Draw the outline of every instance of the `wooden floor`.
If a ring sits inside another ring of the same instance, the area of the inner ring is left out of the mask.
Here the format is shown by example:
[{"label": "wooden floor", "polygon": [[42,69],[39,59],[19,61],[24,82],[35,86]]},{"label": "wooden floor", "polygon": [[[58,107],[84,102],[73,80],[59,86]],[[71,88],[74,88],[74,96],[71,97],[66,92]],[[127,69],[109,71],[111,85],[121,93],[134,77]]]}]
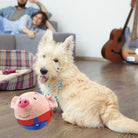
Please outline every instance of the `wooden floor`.
[{"label": "wooden floor", "polygon": [[[138,135],[127,134],[123,134],[115,132],[112,131],[107,128],[93,129],[92,127],[91,129],[87,128],[81,128],[77,126],[74,126],[63,121],[63,120],[60,113],[55,113],[54,116],[48,125],[43,128],[39,130],[28,130],[23,128],[19,125],[15,119],[13,111],[10,107],[10,102],[13,96],[29,91],[38,91],[38,87],[35,87],[30,89],[19,91],[1,91],[0,94],[0,138],[134,138],[138,137]],[[99,83],[107,86],[113,90],[116,94],[118,96],[120,108],[121,113],[122,113],[128,117],[134,119],[138,121],[138,65],[133,65],[125,63],[118,64],[114,64],[107,61],[76,61],[76,65],[78,66],[81,71],[88,75],[90,79]]]}]

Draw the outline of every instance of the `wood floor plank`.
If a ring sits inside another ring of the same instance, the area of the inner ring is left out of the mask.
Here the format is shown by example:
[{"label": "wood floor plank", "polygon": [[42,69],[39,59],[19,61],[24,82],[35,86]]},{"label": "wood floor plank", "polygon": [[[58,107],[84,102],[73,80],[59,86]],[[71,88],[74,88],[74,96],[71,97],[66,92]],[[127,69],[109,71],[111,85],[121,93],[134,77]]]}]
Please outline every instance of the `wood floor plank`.
[{"label": "wood floor plank", "polygon": [[[37,86],[32,88],[24,90],[18,91],[1,91],[0,89],[0,138],[18,138],[16,137],[23,138],[77,138],[134,138],[138,137],[138,135],[126,134],[119,133],[115,132],[112,131],[107,128],[101,128],[97,129],[89,128],[81,128],[65,122],[64,121],[61,116],[61,113],[55,113],[54,116],[48,125],[43,128],[39,130],[35,130],[33,131],[22,128],[17,122],[14,116],[13,109],[10,108],[10,102],[13,96],[22,94],[22,93],[30,91],[38,91],[38,87]],[[134,119],[138,121],[138,65],[127,64],[127,63],[116,64],[104,61],[76,61],[75,63],[79,68],[79,69],[87,75],[90,79],[108,87],[112,89],[118,97],[120,108],[121,113],[122,113],[128,117]]]}]

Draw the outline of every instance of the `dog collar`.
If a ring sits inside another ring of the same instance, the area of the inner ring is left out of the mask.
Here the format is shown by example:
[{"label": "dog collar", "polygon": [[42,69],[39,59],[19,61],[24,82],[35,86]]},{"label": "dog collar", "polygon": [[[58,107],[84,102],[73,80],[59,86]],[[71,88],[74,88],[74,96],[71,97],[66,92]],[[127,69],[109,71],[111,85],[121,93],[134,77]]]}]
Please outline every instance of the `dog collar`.
[{"label": "dog collar", "polygon": [[41,115],[40,116],[33,119],[27,120],[23,120],[17,119],[17,120],[20,125],[27,126],[31,126],[36,124],[37,125],[35,121],[37,119],[38,120],[38,124],[43,122],[47,121],[47,125],[51,119],[52,115],[53,117],[53,112],[52,108],[50,108],[52,109],[47,112]]},{"label": "dog collar", "polygon": [[[59,84],[58,85],[58,91],[60,91],[63,86],[62,82],[63,84],[63,79],[61,79]],[[38,93],[43,93],[40,87],[38,90]],[[54,96],[54,97],[56,100],[57,102],[59,100],[57,96]],[[43,96],[47,97],[45,96],[50,96],[50,94],[48,93]],[[48,86],[49,87],[51,87],[49,83]]]}]

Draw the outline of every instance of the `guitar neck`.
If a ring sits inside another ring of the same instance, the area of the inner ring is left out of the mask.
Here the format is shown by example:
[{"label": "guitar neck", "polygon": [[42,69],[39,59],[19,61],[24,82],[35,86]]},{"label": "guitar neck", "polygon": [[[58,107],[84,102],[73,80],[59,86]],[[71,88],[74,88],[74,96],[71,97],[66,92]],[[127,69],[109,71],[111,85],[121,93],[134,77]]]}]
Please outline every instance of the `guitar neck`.
[{"label": "guitar neck", "polygon": [[137,19],[138,13],[138,0],[136,0],[135,10],[134,21],[131,35],[131,39],[134,40],[138,38],[137,33],[137,27],[138,17]]},{"label": "guitar neck", "polygon": [[120,37],[120,41],[121,39],[122,38],[123,38],[125,30],[128,24],[130,18],[132,14],[133,8],[133,6],[130,10],[129,14],[126,21],[121,34]]}]

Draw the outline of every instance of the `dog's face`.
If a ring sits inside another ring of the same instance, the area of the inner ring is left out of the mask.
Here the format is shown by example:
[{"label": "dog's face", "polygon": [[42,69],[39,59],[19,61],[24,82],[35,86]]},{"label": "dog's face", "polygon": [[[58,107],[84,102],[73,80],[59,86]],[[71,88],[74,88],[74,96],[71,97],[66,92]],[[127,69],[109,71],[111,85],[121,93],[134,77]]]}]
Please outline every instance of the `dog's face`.
[{"label": "dog's face", "polygon": [[74,44],[73,40],[73,36],[69,36],[63,43],[56,43],[53,39],[52,31],[48,30],[43,37],[38,47],[37,58],[36,63],[34,66],[34,68],[38,76],[38,78],[41,83],[45,83],[49,80],[56,79],[64,72],[65,72],[69,65],[73,63],[72,51]]}]

